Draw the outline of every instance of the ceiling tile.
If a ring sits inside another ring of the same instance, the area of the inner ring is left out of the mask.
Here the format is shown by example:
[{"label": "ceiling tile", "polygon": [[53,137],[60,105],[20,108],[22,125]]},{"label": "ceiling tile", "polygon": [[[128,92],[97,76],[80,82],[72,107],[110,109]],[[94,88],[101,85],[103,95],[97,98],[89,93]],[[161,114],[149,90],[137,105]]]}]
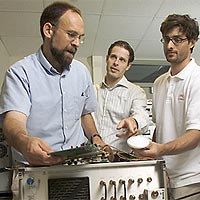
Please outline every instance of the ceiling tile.
[{"label": "ceiling tile", "polygon": [[[103,4],[104,0],[69,0],[66,2],[68,2],[74,5],[80,9],[83,15],[84,14],[101,14]],[[55,0],[44,0],[45,4],[45,7],[51,3],[57,1]]]},{"label": "ceiling tile", "polygon": [[142,37],[150,23],[152,19],[148,17],[138,17],[118,16],[102,16],[101,19],[97,35],[98,38],[102,38],[106,37],[110,38],[114,37],[114,38],[118,37],[119,38],[130,38],[137,39],[142,38]]},{"label": "ceiling tile", "polygon": [[6,48],[7,51],[10,56],[16,56],[23,57],[32,53],[36,52],[38,50],[42,43],[42,41],[40,37],[2,37],[1,39]]},{"label": "ceiling tile", "polygon": [[18,11],[23,12],[41,12],[43,9],[43,1],[41,0],[0,0],[0,13],[1,11],[6,12],[4,11],[14,12]]},{"label": "ceiling tile", "polygon": [[[40,14],[38,13],[34,13],[16,12],[0,12],[0,27],[1,25],[0,34],[2,36],[39,36],[39,24]],[[5,20],[6,18],[6,22],[5,24]]]},{"label": "ceiling tile", "polygon": [[144,59],[150,58],[152,59],[156,59],[160,60],[165,59],[163,52],[163,48],[161,47],[163,47],[160,41],[156,40],[143,40],[137,48],[136,51],[136,55],[137,59],[141,60]]},{"label": "ceiling tile", "polygon": [[103,11],[103,14],[108,15],[117,15],[136,16],[154,16],[157,11],[161,5],[163,1],[164,0],[148,0],[148,4],[146,0],[106,0],[105,3]]},{"label": "ceiling tile", "polygon": [[157,14],[157,16],[165,18],[167,15],[175,13],[180,14],[187,14],[191,15],[191,17],[195,18],[200,19],[199,17],[200,15],[199,11],[200,5],[200,1],[198,0],[189,0],[191,1],[185,0],[175,0],[173,1],[169,0],[165,0]]},{"label": "ceiling tile", "polygon": [[[116,40],[122,39],[127,41],[132,45],[136,52],[136,59],[151,60],[158,60],[165,59],[160,41],[161,35],[159,29],[161,23],[167,15],[173,13],[188,14],[200,21],[200,11],[199,13],[200,4],[200,0],[147,0],[134,0],[69,0],[67,1],[77,6],[82,11],[85,24],[86,41],[80,48],[77,53],[76,57],[88,57],[93,55],[102,56],[106,55],[108,47]],[[3,43],[10,56],[17,56],[22,57],[37,50],[42,42],[41,40],[39,28],[39,20],[42,11],[48,4],[58,0],[0,0],[0,39]],[[192,55],[200,64],[200,58],[199,54],[200,50],[200,44],[198,41]]]}]

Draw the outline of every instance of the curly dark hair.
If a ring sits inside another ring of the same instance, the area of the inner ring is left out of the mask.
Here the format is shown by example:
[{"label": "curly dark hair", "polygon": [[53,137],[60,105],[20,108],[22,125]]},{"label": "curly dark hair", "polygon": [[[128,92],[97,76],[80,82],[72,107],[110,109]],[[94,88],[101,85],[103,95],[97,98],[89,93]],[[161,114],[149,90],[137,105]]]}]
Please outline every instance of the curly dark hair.
[{"label": "curly dark hair", "polygon": [[129,54],[129,58],[128,63],[129,63],[133,62],[134,58],[135,54],[134,56],[134,51],[133,49],[128,42],[121,40],[117,40],[119,41],[116,41],[109,46],[111,47],[109,47],[107,55],[109,56],[111,53],[112,49],[116,46],[122,47],[127,50],[128,50]]},{"label": "curly dark hair", "polygon": [[[173,28],[178,27],[179,27],[179,30],[184,34],[185,34],[189,42],[190,41],[193,39],[197,41],[198,40],[199,32],[199,27],[198,23],[196,19],[192,19],[188,14],[183,15],[175,14],[171,14],[163,21],[161,25],[160,30],[163,36],[164,36],[172,30]],[[192,47],[191,51],[191,53],[193,49]]]},{"label": "curly dark hair", "polygon": [[58,1],[51,4],[44,9],[42,14],[40,18],[40,31],[43,39],[44,39],[43,28],[44,24],[48,22],[50,22],[52,24],[57,25],[61,16],[67,11],[70,10],[77,13],[78,14],[82,17],[81,12],[78,8],[66,2],[60,2]]}]

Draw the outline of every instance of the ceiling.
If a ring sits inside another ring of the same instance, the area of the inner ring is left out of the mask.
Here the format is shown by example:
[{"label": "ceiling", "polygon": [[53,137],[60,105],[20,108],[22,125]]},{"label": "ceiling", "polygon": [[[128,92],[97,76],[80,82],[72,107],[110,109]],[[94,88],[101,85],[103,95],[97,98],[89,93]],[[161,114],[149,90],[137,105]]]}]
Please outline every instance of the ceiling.
[{"label": "ceiling", "polygon": [[[200,0],[116,0],[69,0],[67,1],[77,6],[82,12],[85,24],[86,41],[80,48],[76,56],[76,57],[105,56],[108,48],[113,41],[121,39],[129,42],[135,50],[136,54],[136,60],[152,60],[154,61],[165,60],[163,53],[162,46],[160,42],[161,35],[159,31],[160,25],[166,16],[173,13],[184,14],[188,14],[199,21],[200,19]],[[23,57],[34,52],[38,49],[42,42],[39,30],[39,20],[42,10],[53,0],[0,0],[0,39],[10,57]],[[196,59],[199,64],[200,62],[200,58],[199,54],[200,50],[200,44],[197,42],[193,55]]]}]

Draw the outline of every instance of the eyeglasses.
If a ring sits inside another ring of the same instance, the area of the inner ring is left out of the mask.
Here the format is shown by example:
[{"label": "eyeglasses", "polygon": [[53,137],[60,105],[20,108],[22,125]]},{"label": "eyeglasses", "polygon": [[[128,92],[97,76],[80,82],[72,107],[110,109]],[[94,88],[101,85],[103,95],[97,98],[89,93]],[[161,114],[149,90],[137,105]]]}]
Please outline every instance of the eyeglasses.
[{"label": "eyeglasses", "polygon": [[52,24],[52,26],[54,26],[58,28],[56,29],[60,29],[65,32],[65,33],[69,39],[69,40],[74,41],[77,39],[79,39],[80,44],[83,44],[85,39],[85,35],[79,35],[76,31],[72,31],[66,30],[60,27],[55,26],[57,25]]},{"label": "eyeglasses", "polygon": [[160,42],[161,41],[163,44],[167,44],[171,41],[172,41],[174,45],[178,45],[189,38],[185,37],[187,38],[181,38],[176,36],[172,37],[169,37],[168,36],[161,38]]}]

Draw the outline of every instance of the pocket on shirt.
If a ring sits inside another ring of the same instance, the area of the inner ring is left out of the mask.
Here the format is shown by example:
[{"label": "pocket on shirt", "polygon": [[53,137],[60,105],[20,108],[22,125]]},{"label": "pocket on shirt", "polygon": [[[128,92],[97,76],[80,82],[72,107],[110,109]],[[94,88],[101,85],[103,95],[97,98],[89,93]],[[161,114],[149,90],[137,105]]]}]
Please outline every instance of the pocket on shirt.
[{"label": "pocket on shirt", "polygon": [[86,99],[86,96],[85,95],[81,95],[79,96],[75,96],[73,97],[74,101],[74,106],[73,106],[75,110],[74,109],[75,114],[75,118],[76,120],[80,119],[81,115],[82,115]]}]

